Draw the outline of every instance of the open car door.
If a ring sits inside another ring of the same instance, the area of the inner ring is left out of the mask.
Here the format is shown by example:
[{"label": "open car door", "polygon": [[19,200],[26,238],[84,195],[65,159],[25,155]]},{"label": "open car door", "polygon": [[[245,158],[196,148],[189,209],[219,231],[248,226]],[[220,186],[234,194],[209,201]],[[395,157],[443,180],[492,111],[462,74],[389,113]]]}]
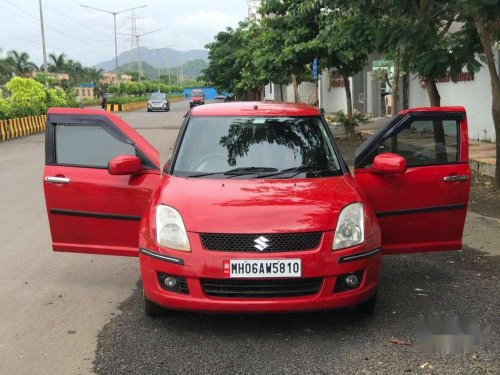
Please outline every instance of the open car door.
[{"label": "open car door", "polygon": [[152,191],[160,182],[159,153],[147,141],[116,115],[99,110],[60,108],[51,108],[48,113],[45,147],[46,158],[43,178],[44,192],[54,251],[132,256],[138,256],[138,241],[141,216],[147,205]]},{"label": "open car door", "polygon": [[462,248],[462,236],[467,209],[470,186],[470,173],[468,151],[468,139],[466,113],[464,107],[439,107],[437,108],[417,108],[403,111],[388,124],[377,132],[356,150],[355,171],[355,178],[379,220],[382,232],[382,253],[389,254],[450,250],[457,250]]}]

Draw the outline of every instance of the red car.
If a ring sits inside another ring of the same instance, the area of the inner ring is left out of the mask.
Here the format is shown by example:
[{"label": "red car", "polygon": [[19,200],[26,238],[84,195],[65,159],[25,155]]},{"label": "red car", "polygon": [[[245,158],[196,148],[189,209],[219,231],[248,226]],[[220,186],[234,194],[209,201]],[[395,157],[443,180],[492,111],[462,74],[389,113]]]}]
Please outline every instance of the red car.
[{"label": "red car", "polygon": [[202,90],[192,90],[191,94],[190,95],[190,108],[192,108],[197,105],[201,105],[205,104],[205,96]]},{"label": "red car", "polygon": [[328,126],[316,108],[307,105],[245,102],[206,105],[192,109],[180,130],[171,159],[161,169],[158,151],[121,119],[111,113],[94,110],[55,108],[49,110],[46,134],[46,163],[44,171],[44,189],[54,251],[131,256],[139,256],[146,315],[157,315],[165,308],[209,312],[280,312],[331,309],[352,306],[369,313],[374,312],[381,255],[461,249],[470,185],[466,113],[463,107],[420,108],[403,111],[357,150],[353,175],[339,152]]}]

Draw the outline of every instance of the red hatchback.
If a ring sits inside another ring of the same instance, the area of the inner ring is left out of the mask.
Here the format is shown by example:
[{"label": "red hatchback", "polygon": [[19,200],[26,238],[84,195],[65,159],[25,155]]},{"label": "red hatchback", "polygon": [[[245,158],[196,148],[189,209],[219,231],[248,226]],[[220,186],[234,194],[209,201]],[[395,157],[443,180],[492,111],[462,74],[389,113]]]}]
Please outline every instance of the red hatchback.
[{"label": "red hatchback", "polygon": [[421,108],[403,111],[357,150],[353,176],[338,150],[328,126],[316,108],[306,105],[246,102],[208,105],[195,108],[188,114],[180,132],[171,158],[161,170],[158,151],[120,118],[110,113],[94,110],[54,108],[49,111],[46,135],[46,164],[44,172],[44,189],[54,251],[133,256],[139,256],[144,292],[145,310],[148,315],[160,314],[164,308],[212,312],[277,312],[319,310],[352,306],[369,313],[374,312],[381,254],[391,254],[460,249],[470,187],[466,114],[462,107]]}]

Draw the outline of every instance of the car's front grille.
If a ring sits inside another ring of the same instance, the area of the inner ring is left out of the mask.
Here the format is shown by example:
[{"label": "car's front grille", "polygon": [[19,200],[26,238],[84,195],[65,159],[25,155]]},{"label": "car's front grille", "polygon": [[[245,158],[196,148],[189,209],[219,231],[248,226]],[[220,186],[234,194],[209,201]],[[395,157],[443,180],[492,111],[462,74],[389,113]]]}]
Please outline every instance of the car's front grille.
[{"label": "car's front grille", "polygon": [[258,235],[260,234],[231,234],[209,233],[203,233],[200,235],[203,248],[207,250],[231,252],[258,252],[262,253],[296,251],[316,249],[320,244],[322,236],[322,232],[311,232],[307,233],[281,233]]},{"label": "car's front grille", "polygon": [[228,279],[201,279],[201,284],[204,292],[207,296],[233,298],[265,298],[288,297],[297,297],[317,294],[320,289],[322,284],[322,278],[310,278],[300,279],[264,279],[260,280]]}]

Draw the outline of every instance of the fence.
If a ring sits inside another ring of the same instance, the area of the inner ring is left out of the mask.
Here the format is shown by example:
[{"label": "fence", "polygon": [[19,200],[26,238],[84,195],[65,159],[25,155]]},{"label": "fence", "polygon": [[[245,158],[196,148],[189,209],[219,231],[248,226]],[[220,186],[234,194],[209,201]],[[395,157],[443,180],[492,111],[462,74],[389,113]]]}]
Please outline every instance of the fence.
[{"label": "fence", "polygon": [[45,131],[45,127],[47,116],[45,115],[37,115],[39,116],[34,116],[19,118],[4,120],[0,120],[0,133],[1,141],[7,140]]}]

